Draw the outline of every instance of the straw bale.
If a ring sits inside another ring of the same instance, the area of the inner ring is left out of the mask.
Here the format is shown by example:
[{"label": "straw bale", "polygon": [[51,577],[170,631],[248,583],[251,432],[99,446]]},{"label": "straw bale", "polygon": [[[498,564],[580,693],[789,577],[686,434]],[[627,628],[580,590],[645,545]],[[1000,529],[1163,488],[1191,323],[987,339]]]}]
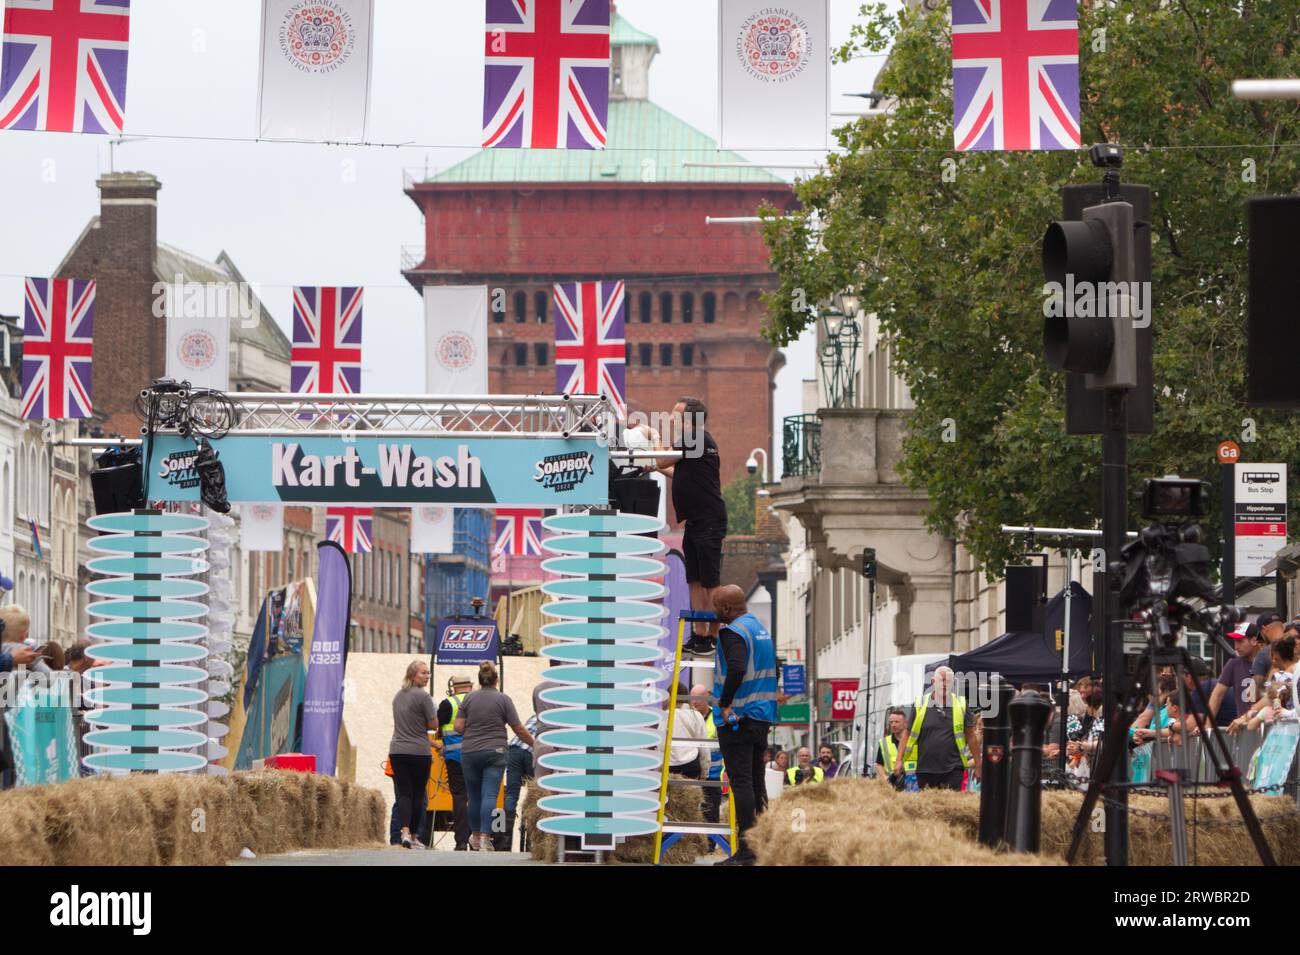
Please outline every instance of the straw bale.
[{"label": "straw bale", "polygon": [[236,857],[244,846],[263,854],[310,848],[335,848],[381,843],[387,828],[383,795],[330,777],[284,771],[256,771],[223,777],[183,775],[140,775],[88,778],[0,793],[0,863],[22,865],[218,865]]},{"label": "straw bale", "polygon": [[[797,865],[975,864],[980,865],[1062,864],[1082,800],[1082,794],[1049,790],[1043,794],[1041,856],[991,852],[978,844],[979,798],[975,794],[933,790],[920,793],[899,793],[883,782],[868,780],[833,780],[824,785],[790,790],[761,817],[750,838],[762,864]],[[1189,856],[1201,864],[1249,864],[1257,858],[1232,798],[1193,799],[1185,799]],[[1172,862],[1167,797],[1132,796],[1130,820],[1130,863],[1134,865],[1166,865]],[[1274,796],[1255,796],[1250,798],[1279,864],[1300,862],[1300,817],[1292,800]],[[1103,835],[1089,827],[1076,864],[1103,864]],[[1197,826],[1193,821],[1232,823],[1224,826]],[[1158,819],[1141,813],[1159,813]]]}]

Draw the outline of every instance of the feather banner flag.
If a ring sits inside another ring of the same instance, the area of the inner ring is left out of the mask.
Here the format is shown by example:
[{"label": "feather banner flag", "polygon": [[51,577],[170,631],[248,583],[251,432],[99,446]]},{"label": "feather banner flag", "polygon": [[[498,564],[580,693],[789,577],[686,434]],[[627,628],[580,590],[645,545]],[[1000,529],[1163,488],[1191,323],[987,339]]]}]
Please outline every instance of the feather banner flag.
[{"label": "feather banner flag", "polygon": [[1080,147],[1079,62],[1076,0],[952,0],[952,43],[954,126],[954,148],[959,151],[1034,150],[1074,149]]}]

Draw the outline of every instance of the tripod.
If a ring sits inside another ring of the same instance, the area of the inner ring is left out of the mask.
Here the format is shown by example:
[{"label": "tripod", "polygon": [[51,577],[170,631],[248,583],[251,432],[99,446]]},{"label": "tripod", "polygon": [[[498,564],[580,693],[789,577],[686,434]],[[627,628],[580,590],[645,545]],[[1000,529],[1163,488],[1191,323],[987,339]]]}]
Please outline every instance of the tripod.
[{"label": "tripod", "polygon": [[[1103,744],[1101,762],[1095,767],[1074,827],[1066,861],[1072,864],[1080,846],[1093,810],[1118,760],[1126,756],[1128,732],[1138,713],[1143,696],[1150,692],[1155,707],[1155,671],[1162,666],[1174,666],[1181,712],[1186,715],[1184,674],[1190,670],[1191,657],[1185,647],[1174,645],[1166,609],[1162,603],[1154,613],[1155,622],[1148,647],[1143,653],[1116,712],[1120,719],[1117,727],[1105,726],[1105,736],[1114,742]],[[1277,865],[1241,779],[1241,770],[1232,763],[1228,746],[1214,720],[1210,718],[1204,731],[1207,751],[1221,784],[1229,785],[1240,814],[1262,863],[1270,866]],[[1175,865],[1187,865],[1186,825],[1182,794],[1184,769],[1158,772],[1157,778],[1169,787],[1171,832]],[[1199,681],[1194,687],[1200,713],[1209,715],[1208,702]],[[1185,752],[1186,729],[1182,729]]]}]

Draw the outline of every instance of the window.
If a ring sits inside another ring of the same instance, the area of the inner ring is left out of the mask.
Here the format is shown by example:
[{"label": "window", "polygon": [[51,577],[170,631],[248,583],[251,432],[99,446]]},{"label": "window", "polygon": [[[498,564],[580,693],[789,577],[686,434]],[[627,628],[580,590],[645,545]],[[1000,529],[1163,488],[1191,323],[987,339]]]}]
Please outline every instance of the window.
[{"label": "window", "polygon": [[639,361],[642,366],[649,367],[652,363],[652,351],[653,345],[644,343],[638,346],[639,357]]},{"label": "window", "polygon": [[681,307],[681,321],[684,323],[692,323],[694,318],[694,308],[695,302],[694,295],[690,292],[682,294]]},{"label": "window", "polygon": [[661,323],[671,323],[673,312],[673,301],[671,293],[665,293],[660,294],[660,313]]},{"label": "window", "polygon": [[515,315],[514,320],[517,324],[526,322],[527,303],[527,294],[522,291],[517,291],[514,296],[514,309]]},{"label": "window", "polygon": [[667,367],[672,365],[672,344],[662,344],[659,349],[660,355],[660,365]]},{"label": "window", "polygon": [[711,292],[707,292],[702,296],[703,316],[703,322],[706,324],[712,324],[716,322],[717,299],[715,293]]},{"label": "window", "polygon": [[528,349],[527,344],[521,343],[517,343],[514,347],[514,351],[515,365],[522,367],[527,365],[527,357]]},{"label": "window", "polygon": [[652,310],[653,296],[648,292],[641,292],[638,298],[638,318],[641,323],[650,323]]},{"label": "window", "polygon": [[537,343],[534,345],[535,359],[535,363],[539,366],[545,367],[549,362],[549,346],[544,343]]},{"label": "window", "polygon": [[681,347],[681,364],[685,367],[693,367],[694,347],[692,344],[683,344]]},{"label": "window", "polygon": [[535,294],[535,307],[538,323],[547,323],[548,319],[548,314],[549,296],[545,291],[540,291]]},{"label": "window", "polygon": [[505,320],[505,307],[503,290],[493,288],[489,305],[492,323],[503,323]]}]

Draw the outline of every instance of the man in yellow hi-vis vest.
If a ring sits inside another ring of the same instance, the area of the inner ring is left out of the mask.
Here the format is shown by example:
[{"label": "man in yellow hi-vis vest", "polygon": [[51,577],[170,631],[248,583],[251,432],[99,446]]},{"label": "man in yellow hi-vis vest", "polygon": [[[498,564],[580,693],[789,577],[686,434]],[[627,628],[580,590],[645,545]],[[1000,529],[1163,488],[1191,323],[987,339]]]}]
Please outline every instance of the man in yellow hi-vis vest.
[{"label": "man in yellow hi-vis vest", "polygon": [[905,709],[898,707],[891,707],[888,711],[888,732],[879,740],[875,762],[880,768],[879,773],[881,777],[893,777],[900,750],[899,742],[907,725]]},{"label": "man in yellow hi-vis vest", "polygon": [[974,714],[969,712],[965,698],[953,692],[954,674],[950,668],[943,666],[933,671],[931,691],[919,697],[906,714],[906,725],[899,741],[894,771],[898,774],[915,772],[919,787],[961,790],[966,770],[974,771],[976,780],[980,778],[979,748]]}]

